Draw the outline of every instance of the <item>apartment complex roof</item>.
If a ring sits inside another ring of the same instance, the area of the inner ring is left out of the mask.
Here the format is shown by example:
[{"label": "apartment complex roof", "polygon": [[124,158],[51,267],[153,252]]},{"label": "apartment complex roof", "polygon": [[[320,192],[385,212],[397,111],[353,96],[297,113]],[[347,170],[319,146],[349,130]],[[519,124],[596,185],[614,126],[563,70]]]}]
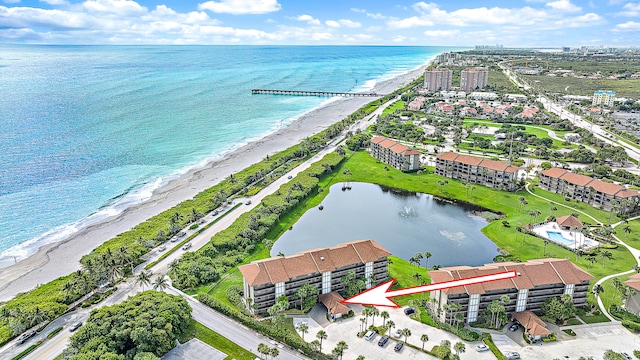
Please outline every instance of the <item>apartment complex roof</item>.
[{"label": "apartment complex roof", "polygon": [[512,173],[519,171],[519,167],[513,166],[505,162],[493,160],[483,159],[485,158],[469,155],[464,155],[453,152],[447,152],[439,155],[435,158],[442,160],[448,161],[452,161],[468,165],[475,166],[483,167],[490,170],[501,171]]},{"label": "apartment complex roof", "polygon": [[639,291],[640,291],[640,274],[634,274],[626,281],[623,283],[625,284]]},{"label": "apartment complex roof", "polygon": [[519,323],[526,329],[528,334],[534,337],[551,335],[551,332],[546,328],[546,324],[539,317],[529,310],[524,310],[526,311],[512,313],[513,318]]},{"label": "apartment complex roof", "polygon": [[397,154],[403,155],[418,155],[423,154],[419,150],[412,149],[405,145],[403,145],[391,139],[387,138],[383,136],[378,136],[373,138],[370,142],[379,145],[384,148],[388,149]]},{"label": "apartment complex roof", "polygon": [[373,240],[359,240],[338,245],[330,248],[310,250],[289,256],[283,257],[273,257],[237,267],[249,285],[253,286],[265,284],[274,284],[287,281],[293,278],[309,274],[333,271],[340,267],[352,264],[372,262],[392,254]]},{"label": "apartment complex roof", "polygon": [[347,306],[341,303],[344,299],[341,295],[336,292],[331,292],[329,293],[319,295],[319,299],[328,310],[331,315],[342,314],[346,314],[351,310]]},{"label": "apartment complex roof", "polygon": [[566,215],[568,216],[560,216],[556,218],[556,221],[558,225],[565,227],[575,227],[581,229],[583,228],[583,225],[580,220],[575,217],[571,215]]},{"label": "apartment complex roof", "polygon": [[563,169],[557,168],[552,168],[542,171],[541,174],[552,178],[565,180],[569,183],[574,185],[591,188],[598,192],[609,195],[625,198],[637,196],[638,192],[628,189],[623,186],[617,184],[605,182],[597,179],[594,179],[588,176],[579,174],[575,174]]},{"label": "apartment complex roof", "polygon": [[462,293],[473,294],[483,294],[489,291],[508,289],[531,289],[536,286],[562,283],[567,284],[577,284],[595,278],[566,259],[547,258],[543,259],[533,260],[523,263],[508,262],[488,264],[476,267],[464,266],[445,268],[428,272],[433,282],[440,282],[480,276],[513,270],[518,273],[518,277],[510,279],[489,282],[443,290],[447,294],[458,294]]}]

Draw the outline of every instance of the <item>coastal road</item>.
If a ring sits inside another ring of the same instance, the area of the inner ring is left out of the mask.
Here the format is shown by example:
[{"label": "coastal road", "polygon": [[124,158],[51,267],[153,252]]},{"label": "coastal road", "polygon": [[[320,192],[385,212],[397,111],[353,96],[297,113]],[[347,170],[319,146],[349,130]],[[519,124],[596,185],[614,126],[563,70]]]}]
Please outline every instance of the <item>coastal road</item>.
[{"label": "coastal road", "polygon": [[[253,196],[249,198],[241,199],[243,205],[250,198],[251,204],[241,206],[233,210],[215,224],[191,240],[192,246],[188,251],[194,251],[207,244],[213,235],[229,226],[241,215],[259,205],[263,198],[278,190],[281,185],[289,181],[289,175],[293,178],[327,154],[335,151],[338,145],[345,139],[347,132],[366,129],[377,116],[397,99],[393,99],[381,106],[371,114],[346,129],[320,152],[302,164],[294,168]],[[260,336],[255,332],[201,304],[181,292],[180,295],[186,298],[194,310],[192,315],[195,319],[248,350],[257,353],[257,344],[262,343],[271,344],[271,340]],[[69,313],[54,321],[55,325],[51,325],[37,337],[32,338],[23,345],[15,346],[11,343],[0,350],[0,358],[11,358],[30,345],[39,340],[56,327],[64,325],[65,329],[53,338],[46,341],[24,359],[34,359],[53,358],[61,353],[65,348],[72,333],[68,332],[68,326],[72,323],[80,320],[85,321],[88,317],[89,312],[92,307]],[[135,283],[135,279],[131,277],[118,284],[118,290],[95,307],[99,307],[118,303],[141,290]],[[183,255],[183,250],[179,249],[149,269],[155,274],[164,275],[167,271],[169,263]],[[156,249],[149,254],[146,261],[134,269],[134,274],[138,274],[143,270],[145,265],[160,257],[162,253]],[[304,355],[281,348],[281,354],[278,358],[289,359],[305,359]],[[214,219],[209,214],[206,219]]]}]

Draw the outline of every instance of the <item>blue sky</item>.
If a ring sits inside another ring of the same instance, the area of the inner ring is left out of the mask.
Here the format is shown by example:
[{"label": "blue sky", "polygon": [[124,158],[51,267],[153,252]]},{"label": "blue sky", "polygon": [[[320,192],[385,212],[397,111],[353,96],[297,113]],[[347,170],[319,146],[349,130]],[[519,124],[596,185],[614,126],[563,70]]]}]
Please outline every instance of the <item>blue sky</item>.
[{"label": "blue sky", "polygon": [[0,0],[0,43],[103,44],[300,44],[421,45],[472,46],[476,44],[502,44],[506,46],[636,46],[640,45],[640,2],[621,0],[537,0],[487,1],[449,0],[425,1],[343,0],[201,0]]}]

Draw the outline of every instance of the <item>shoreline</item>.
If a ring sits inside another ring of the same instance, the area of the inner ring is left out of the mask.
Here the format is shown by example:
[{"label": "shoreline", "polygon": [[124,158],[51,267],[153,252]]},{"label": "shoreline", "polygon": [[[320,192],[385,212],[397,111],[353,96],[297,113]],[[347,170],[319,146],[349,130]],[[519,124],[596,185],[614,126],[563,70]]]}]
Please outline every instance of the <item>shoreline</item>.
[{"label": "shoreline", "polygon": [[[0,269],[0,301],[8,301],[18,293],[28,291],[39,285],[69,274],[80,268],[80,258],[108,240],[130,229],[157,214],[193,197],[198,193],[215,185],[230,175],[262,160],[267,154],[271,155],[299,143],[303,139],[319,132],[349,115],[373,99],[364,97],[338,99],[324,104],[301,115],[288,125],[264,137],[246,144],[200,167],[193,167],[183,174],[170,180],[162,186],[154,190],[150,198],[137,204],[133,204],[116,215],[107,217],[78,231],[62,240],[41,246],[35,253],[16,263]],[[421,75],[426,67],[433,62],[433,56],[422,65],[390,79],[379,81],[372,90],[384,95],[395,91]]]}]

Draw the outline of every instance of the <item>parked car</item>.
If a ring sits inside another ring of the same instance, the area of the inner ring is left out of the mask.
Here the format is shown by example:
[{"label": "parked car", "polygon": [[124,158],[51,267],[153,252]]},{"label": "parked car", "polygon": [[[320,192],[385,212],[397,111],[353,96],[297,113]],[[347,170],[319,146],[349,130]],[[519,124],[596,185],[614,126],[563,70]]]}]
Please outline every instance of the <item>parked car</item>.
[{"label": "parked car", "polygon": [[36,335],[36,331],[34,330],[30,330],[30,331],[23,333],[17,340],[17,344],[22,344],[27,340],[32,337]]},{"label": "parked car", "polygon": [[166,245],[163,245],[159,247],[159,251],[161,252],[166,250]]},{"label": "parked car", "polygon": [[181,232],[177,234],[177,238],[178,237],[180,238],[185,236],[186,234],[186,232]]},{"label": "parked car", "polygon": [[370,341],[374,339],[376,335],[376,332],[372,330],[370,330],[364,335],[365,340]]},{"label": "parked car", "polygon": [[286,178],[288,179],[292,179],[292,175],[290,175]]},{"label": "parked car", "polygon": [[394,351],[396,352],[400,352],[404,345],[402,342],[398,342],[394,347]]},{"label": "parked car", "polygon": [[383,347],[385,346],[389,339],[389,337],[387,336],[383,336],[378,342],[378,346]]},{"label": "parked car", "polygon": [[485,344],[480,344],[475,347],[475,350],[478,352],[483,352],[488,351],[490,350],[488,346]]},{"label": "parked car", "polygon": [[505,355],[508,360],[515,360],[520,359],[520,356],[518,352],[509,352],[505,354]]},{"label": "parked car", "polygon": [[218,210],[214,210],[212,214],[213,216],[217,216],[219,213],[219,211]]},{"label": "parked car", "polygon": [[394,337],[396,338],[400,338],[402,334],[402,330],[401,329],[397,329],[394,333]]},{"label": "parked car", "polygon": [[518,330],[519,326],[516,324],[512,324],[509,329],[509,330],[513,332]]},{"label": "parked car", "polygon": [[191,243],[187,243],[183,245],[182,250],[187,250],[192,247],[192,244]]},{"label": "parked car", "polygon": [[251,204],[251,200],[247,200],[245,203],[245,205],[250,205]]},{"label": "parked car", "polygon": [[415,309],[411,308],[405,308],[404,311],[405,315],[409,316],[414,314],[415,313]]},{"label": "parked car", "polygon": [[632,360],[632,357],[628,354],[625,352],[624,352],[620,354],[624,357],[626,358],[624,359],[631,360]]},{"label": "parked car", "polygon": [[73,323],[69,328],[69,331],[72,332],[76,330],[80,327],[82,326],[82,322],[75,322],[77,323]]}]

